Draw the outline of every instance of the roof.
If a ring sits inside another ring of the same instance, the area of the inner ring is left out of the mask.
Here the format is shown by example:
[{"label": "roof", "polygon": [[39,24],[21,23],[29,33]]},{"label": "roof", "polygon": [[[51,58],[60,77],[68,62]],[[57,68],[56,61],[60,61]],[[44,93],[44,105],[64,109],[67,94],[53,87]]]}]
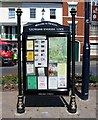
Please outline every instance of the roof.
[{"label": "roof", "polygon": [[54,3],[61,2],[63,1],[61,0],[0,0],[0,2],[36,2],[34,3],[40,2],[38,3],[44,2],[51,3],[56,2]]}]

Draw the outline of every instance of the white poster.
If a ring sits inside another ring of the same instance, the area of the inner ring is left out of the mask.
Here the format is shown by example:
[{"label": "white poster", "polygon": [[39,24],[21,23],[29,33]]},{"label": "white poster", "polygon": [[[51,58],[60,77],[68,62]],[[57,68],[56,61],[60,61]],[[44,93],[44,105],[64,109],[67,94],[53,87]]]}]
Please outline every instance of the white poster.
[{"label": "white poster", "polygon": [[27,70],[27,74],[31,74],[34,75],[34,64],[31,62],[27,62],[26,64]]},{"label": "white poster", "polygon": [[45,76],[45,72],[44,68],[38,68],[38,75],[41,76]]},{"label": "white poster", "polygon": [[47,77],[41,77],[43,76],[39,77],[38,78],[38,89],[47,89]]},{"label": "white poster", "polygon": [[57,79],[59,78],[55,77],[49,77],[49,83],[48,81],[49,84],[48,85],[49,89],[57,89]]},{"label": "white poster", "polygon": [[66,76],[60,76],[62,77],[58,77],[58,88],[66,88],[67,86],[67,81]]},{"label": "white poster", "polygon": [[34,42],[34,47],[35,47],[34,51],[35,55],[35,67],[47,67],[47,40],[41,39],[36,39]]}]

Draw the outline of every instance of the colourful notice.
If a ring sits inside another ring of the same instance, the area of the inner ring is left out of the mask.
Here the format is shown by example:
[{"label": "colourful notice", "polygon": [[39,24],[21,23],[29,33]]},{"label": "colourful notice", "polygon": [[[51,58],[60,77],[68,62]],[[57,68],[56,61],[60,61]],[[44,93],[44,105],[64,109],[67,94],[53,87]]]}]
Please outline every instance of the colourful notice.
[{"label": "colourful notice", "polygon": [[26,46],[27,48],[27,50],[33,50],[33,40],[31,41],[27,40]]},{"label": "colourful notice", "polygon": [[34,52],[32,51],[27,51],[27,61],[33,61],[34,59]]},{"label": "colourful notice", "polygon": [[27,79],[28,83],[27,81],[28,84],[27,85],[28,89],[37,89],[37,87],[36,76],[28,76]]}]

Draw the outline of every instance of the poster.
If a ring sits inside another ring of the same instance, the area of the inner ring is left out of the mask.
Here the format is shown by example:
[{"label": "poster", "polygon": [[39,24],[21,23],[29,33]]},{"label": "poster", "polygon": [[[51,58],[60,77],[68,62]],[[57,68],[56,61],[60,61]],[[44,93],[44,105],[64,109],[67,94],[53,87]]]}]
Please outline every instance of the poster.
[{"label": "poster", "polygon": [[58,76],[67,76],[67,64],[65,63],[58,63]]},{"label": "poster", "polygon": [[61,76],[59,77],[58,78],[58,88],[66,88],[67,86],[67,81],[66,76]]},{"label": "poster", "polygon": [[27,76],[27,82],[28,80],[27,84],[27,88],[30,89],[37,89],[37,85],[36,76]]},{"label": "poster", "polygon": [[41,76],[45,76],[45,69],[43,68],[38,68],[38,75]]},{"label": "poster", "polygon": [[38,89],[47,89],[47,77],[40,76],[39,78],[38,76]]},{"label": "poster", "polygon": [[50,37],[49,40],[49,62],[53,63],[54,62],[61,62],[65,63],[67,60],[67,37]]},{"label": "poster", "polygon": [[35,67],[47,67],[47,40],[41,39],[36,39],[34,42],[34,47],[35,61]]},{"label": "poster", "polygon": [[27,50],[33,50],[33,39],[32,41],[30,40],[25,41],[28,42],[26,44]]},{"label": "poster", "polygon": [[34,52],[32,51],[27,51],[27,61],[33,61],[34,59]]},{"label": "poster", "polygon": [[58,72],[57,67],[57,63],[49,63],[49,67],[48,72],[49,76],[57,76]]},{"label": "poster", "polygon": [[58,63],[58,87],[61,88],[66,88],[67,86],[67,82],[66,84],[67,78],[67,64],[65,63]]},{"label": "poster", "polygon": [[26,64],[27,74],[30,74],[34,75],[35,73],[34,67],[34,63],[31,62],[27,62]]},{"label": "poster", "polygon": [[57,89],[57,82],[58,78],[56,77],[49,77],[49,80],[48,85],[49,89]]}]

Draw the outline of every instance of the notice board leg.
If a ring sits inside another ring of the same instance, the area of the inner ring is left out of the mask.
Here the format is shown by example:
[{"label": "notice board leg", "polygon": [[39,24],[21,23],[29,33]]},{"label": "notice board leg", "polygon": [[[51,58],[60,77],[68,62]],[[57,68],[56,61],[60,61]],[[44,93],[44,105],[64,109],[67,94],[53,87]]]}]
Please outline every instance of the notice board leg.
[{"label": "notice board leg", "polygon": [[18,94],[18,96],[17,109],[17,113],[24,113],[25,111],[24,96],[23,95],[19,96]]},{"label": "notice board leg", "polygon": [[20,8],[18,8],[16,12],[17,14],[17,33],[18,47],[18,93],[19,91],[18,95],[17,108],[17,113],[24,113],[25,112],[24,99],[22,91],[22,85],[21,72],[21,18],[22,12]]},{"label": "notice board leg", "polygon": [[72,113],[76,113],[77,111],[76,99],[75,94],[75,19],[76,11],[73,7],[70,12],[72,16],[72,87],[71,88],[72,92],[71,90],[70,102],[68,108],[68,112]]}]

